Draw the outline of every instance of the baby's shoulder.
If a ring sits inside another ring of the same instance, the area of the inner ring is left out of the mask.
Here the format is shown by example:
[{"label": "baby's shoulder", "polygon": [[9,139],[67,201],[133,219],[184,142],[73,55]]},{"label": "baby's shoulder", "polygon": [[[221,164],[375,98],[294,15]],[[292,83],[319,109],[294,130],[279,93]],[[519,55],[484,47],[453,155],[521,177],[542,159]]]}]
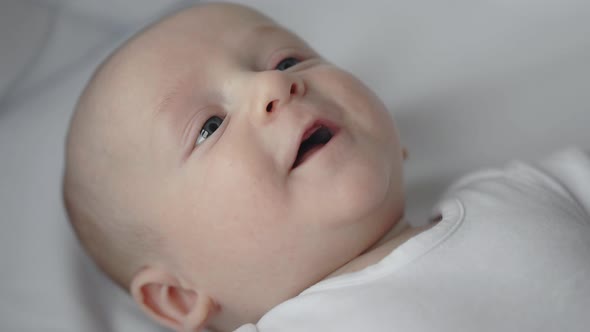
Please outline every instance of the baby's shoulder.
[{"label": "baby's shoulder", "polygon": [[444,196],[455,196],[472,203],[477,202],[486,206],[494,206],[500,208],[505,208],[512,206],[520,208],[547,210],[547,209],[567,211],[584,220],[590,220],[590,158],[587,152],[575,148],[571,148],[551,155],[535,162],[526,162],[519,160],[515,160],[500,168],[485,169],[464,176],[454,183],[446,192]]}]

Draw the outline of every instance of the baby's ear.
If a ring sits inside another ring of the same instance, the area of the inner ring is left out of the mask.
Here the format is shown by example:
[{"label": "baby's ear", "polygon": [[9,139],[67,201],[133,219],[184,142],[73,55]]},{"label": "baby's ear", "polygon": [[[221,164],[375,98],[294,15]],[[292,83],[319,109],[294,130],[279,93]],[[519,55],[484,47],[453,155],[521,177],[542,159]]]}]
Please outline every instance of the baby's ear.
[{"label": "baby's ear", "polygon": [[174,276],[167,272],[153,267],[145,267],[134,276],[131,283],[131,294],[137,304],[151,317],[161,324],[177,331],[200,331],[205,327],[207,323],[220,309],[211,297],[195,289],[183,288],[180,283]]}]

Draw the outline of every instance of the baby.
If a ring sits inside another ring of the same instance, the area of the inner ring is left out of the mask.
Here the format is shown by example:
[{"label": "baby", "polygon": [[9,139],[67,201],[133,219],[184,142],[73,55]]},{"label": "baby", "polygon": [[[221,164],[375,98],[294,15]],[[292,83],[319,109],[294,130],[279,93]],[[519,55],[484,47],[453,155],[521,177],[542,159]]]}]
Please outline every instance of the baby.
[{"label": "baby", "polygon": [[[410,227],[402,218],[404,211],[402,164],[405,156],[393,120],[384,105],[361,81],[325,60],[297,36],[254,10],[234,4],[204,4],[182,11],[147,28],[116,51],[99,67],[80,98],[68,132],[63,196],[70,220],[83,246],[101,269],[130,295],[150,317],[173,330],[256,331],[387,331],[397,328],[405,331],[460,330],[525,330],[564,327],[572,331],[590,324],[586,311],[590,304],[590,224],[588,220],[589,197],[590,160],[576,149],[556,158],[547,174],[570,174],[575,168],[578,178],[570,181],[577,190],[567,189],[561,182],[532,166],[518,164],[504,171],[491,171],[462,180],[434,210],[432,222],[425,227]],[[526,228],[529,209],[541,217],[534,229]],[[586,187],[574,185],[585,175]]]}]

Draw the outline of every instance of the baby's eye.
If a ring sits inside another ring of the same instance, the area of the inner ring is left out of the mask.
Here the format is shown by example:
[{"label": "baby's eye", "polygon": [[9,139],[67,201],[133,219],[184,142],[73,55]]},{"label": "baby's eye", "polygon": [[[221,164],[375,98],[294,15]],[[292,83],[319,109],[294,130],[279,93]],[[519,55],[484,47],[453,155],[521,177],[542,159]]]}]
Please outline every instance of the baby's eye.
[{"label": "baby's eye", "polygon": [[195,145],[199,145],[206,140],[206,138],[213,134],[219,127],[223,121],[224,120],[217,116],[212,116],[206,121],[199,135],[195,144]]},{"label": "baby's eye", "polygon": [[300,61],[297,59],[293,57],[287,57],[279,62],[275,68],[276,70],[283,71],[299,63]]}]

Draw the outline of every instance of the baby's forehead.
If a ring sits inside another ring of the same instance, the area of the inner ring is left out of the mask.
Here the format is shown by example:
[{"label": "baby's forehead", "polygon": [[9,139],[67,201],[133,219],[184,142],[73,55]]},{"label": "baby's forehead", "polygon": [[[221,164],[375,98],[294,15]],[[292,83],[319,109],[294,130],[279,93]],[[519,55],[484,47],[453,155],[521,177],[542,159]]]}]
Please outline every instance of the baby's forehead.
[{"label": "baby's forehead", "polygon": [[250,44],[249,41],[257,38],[249,38],[258,35],[265,35],[263,30],[278,29],[283,29],[269,18],[252,9],[234,4],[208,4],[195,6],[168,17],[144,30],[133,38],[120,50],[123,70],[133,75],[140,73],[144,76],[160,69],[166,74],[169,69],[175,65],[171,60],[193,59],[193,65],[197,62],[206,63],[215,58],[215,52],[223,52],[242,53],[246,51],[243,46]]},{"label": "baby's forehead", "polygon": [[186,9],[168,17],[157,23],[143,33],[146,34],[153,34],[156,40],[165,41],[166,39],[187,37],[190,38],[202,38],[208,40],[220,40],[232,35],[237,35],[246,30],[251,26],[259,24],[275,24],[272,20],[256,10],[236,4],[224,4],[218,3],[214,4],[199,5]]},{"label": "baby's forehead", "polygon": [[[264,47],[269,47],[273,40],[287,40],[295,48],[306,48],[307,44],[294,34],[260,13],[249,8],[231,4],[209,4],[188,9],[172,16],[149,28],[128,43],[126,49],[121,72],[127,72],[126,79],[139,78],[143,87],[148,83],[144,80],[152,78],[164,84],[169,80],[173,80],[176,72],[180,75],[188,75],[191,69],[203,68],[208,69],[210,64],[226,57],[245,59],[251,59],[264,52]],[[154,92],[163,91],[160,85]]]},{"label": "baby's forehead", "polygon": [[[145,29],[130,40],[109,59],[106,67],[113,70],[106,70],[112,80],[122,80],[128,85],[138,79],[141,83],[145,83],[145,79],[151,77],[169,77],[171,71],[180,65],[171,60],[179,60],[192,59],[193,65],[197,62],[206,62],[214,57],[210,53],[225,46],[235,44],[242,39],[258,26],[277,27],[276,23],[260,13],[249,8],[233,4],[209,4],[195,6],[170,16]],[[233,52],[243,51],[236,48]]]}]

